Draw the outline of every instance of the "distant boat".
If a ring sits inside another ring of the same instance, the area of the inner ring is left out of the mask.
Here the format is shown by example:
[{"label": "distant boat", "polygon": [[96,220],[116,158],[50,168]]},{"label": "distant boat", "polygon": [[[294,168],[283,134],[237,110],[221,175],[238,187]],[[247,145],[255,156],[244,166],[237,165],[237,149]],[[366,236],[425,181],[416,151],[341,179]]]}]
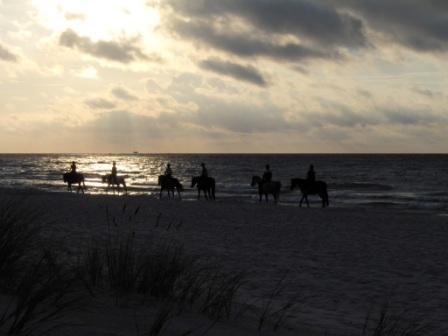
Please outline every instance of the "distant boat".
[{"label": "distant boat", "polygon": [[133,154],[139,154],[139,152],[137,151],[133,151]]}]

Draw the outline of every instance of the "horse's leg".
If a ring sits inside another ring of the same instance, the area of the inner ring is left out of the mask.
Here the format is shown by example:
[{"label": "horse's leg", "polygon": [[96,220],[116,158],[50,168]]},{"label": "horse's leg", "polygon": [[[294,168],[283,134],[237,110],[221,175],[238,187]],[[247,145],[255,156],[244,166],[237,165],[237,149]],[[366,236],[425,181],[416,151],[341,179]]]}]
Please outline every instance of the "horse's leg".
[{"label": "horse's leg", "polygon": [[127,187],[125,182],[123,182],[123,186],[126,196],[127,194]]},{"label": "horse's leg", "polygon": [[159,195],[159,199],[163,198],[162,197],[162,194],[163,188],[161,187]]},{"label": "horse's leg", "polygon": [[200,190],[198,187],[198,194],[197,198],[199,201],[200,197]]},{"label": "horse's leg", "polygon": [[310,206],[309,201],[307,195],[305,195],[305,199],[307,204],[308,209]]},{"label": "horse's leg", "polygon": [[[179,188],[176,188],[178,195],[180,201],[182,199],[181,195],[180,190]],[[173,198],[174,196],[174,190],[173,192]]]},{"label": "horse's leg", "polygon": [[305,196],[304,195],[303,193],[299,203],[299,207],[302,207],[302,204]]},{"label": "horse's leg", "polygon": [[320,193],[318,194],[321,199],[322,203],[322,208],[325,208],[325,203],[326,205],[325,200],[325,198],[323,194]]}]

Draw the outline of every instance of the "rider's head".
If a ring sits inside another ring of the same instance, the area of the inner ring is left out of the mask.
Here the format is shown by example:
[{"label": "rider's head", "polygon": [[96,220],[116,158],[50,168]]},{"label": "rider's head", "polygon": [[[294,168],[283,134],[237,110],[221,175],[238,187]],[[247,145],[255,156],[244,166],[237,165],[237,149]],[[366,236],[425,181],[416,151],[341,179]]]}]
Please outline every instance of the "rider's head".
[{"label": "rider's head", "polygon": [[113,166],[117,165],[116,164],[115,160],[114,162],[113,160]]},{"label": "rider's head", "polygon": [[75,165],[75,161],[72,161],[72,165]]},{"label": "rider's head", "polygon": [[169,164],[168,162],[167,167],[170,167],[170,163]]},{"label": "rider's head", "polygon": [[269,170],[270,169],[270,165],[268,164],[266,164],[266,170]]},{"label": "rider's head", "polygon": [[201,163],[201,166],[204,167],[205,167],[205,163]]},{"label": "rider's head", "polygon": [[309,170],[313,171],[314,169],[314,167],[312,163],[309,168]]}]

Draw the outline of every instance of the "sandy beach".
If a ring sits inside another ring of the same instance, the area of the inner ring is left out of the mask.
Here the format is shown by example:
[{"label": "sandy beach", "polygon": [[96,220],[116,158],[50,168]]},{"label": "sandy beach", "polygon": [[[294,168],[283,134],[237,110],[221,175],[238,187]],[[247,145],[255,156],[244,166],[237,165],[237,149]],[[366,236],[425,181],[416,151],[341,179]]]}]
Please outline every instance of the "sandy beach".
[{"label": "sandy beach", "polygon": [[[113,229],[123,233],[132,232],[143,247],[147,241],[157,239],[174,240],[183,245],[186,253],[206,259],[230,273],[243,272],[244,280],[236,299],[238,306],[252,308],[238,317],[220,321],[208,331],[208,335],[257,335],[257,317],[270,299],[270,306],[280,308],[291,302],[285,313],[286,318],[276,335],[361,335],[366,316],[379,310],[386,300],[395,311],[405,312],[403,318],[418,319],[431,326],[439,336],[448,330],[447,314],[448,278],[447,217],[421,212],[410,212],[363,208],[341,209],[302,208],[261,203],[242,203],[227,201],[181,201],[149,199],[143,196],[91,195],[79,195],[66,193],[16,192],[4,189],[0,194],[2,200],[12,199],[43,212],[44,234],[48,242],[71,256],[76,256],[91,243],[93,238],[101,238]],[[154,310],[154,306],[133,308],[125,305],[116,306],[98,298],[90,300],[84,310],[68,316],[69,320],[82,326],[59,330],[57,335],[135,335],[135,320]],[[187,325],[207,325],[207,318],[192,313],[175,318],[165,331],[164,335],[180,335]],[[272,327],[265,327],[261,335],[273,334]]]}]

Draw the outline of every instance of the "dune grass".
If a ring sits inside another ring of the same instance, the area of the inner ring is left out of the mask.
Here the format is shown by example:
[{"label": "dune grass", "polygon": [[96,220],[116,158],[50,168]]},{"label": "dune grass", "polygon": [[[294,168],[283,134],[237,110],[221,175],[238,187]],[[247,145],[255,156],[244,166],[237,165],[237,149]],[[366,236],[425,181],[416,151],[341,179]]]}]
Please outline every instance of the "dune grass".
[{"label": "dune grass", "polygon": [[72,285],[75,280],[70,271],[66,269],[53,253],[44,249],[40,235],[40,231],[42,219],[38,212],[28,207],[23,203],[18,203],[8,200],[2,200],[0,208],[0,294],[3,298],[0,307],[0,333],[11,335],[30,335],[43,334],[61,325],[61,321],[66,313],[76,308],[79,300],[72,290]]}]

